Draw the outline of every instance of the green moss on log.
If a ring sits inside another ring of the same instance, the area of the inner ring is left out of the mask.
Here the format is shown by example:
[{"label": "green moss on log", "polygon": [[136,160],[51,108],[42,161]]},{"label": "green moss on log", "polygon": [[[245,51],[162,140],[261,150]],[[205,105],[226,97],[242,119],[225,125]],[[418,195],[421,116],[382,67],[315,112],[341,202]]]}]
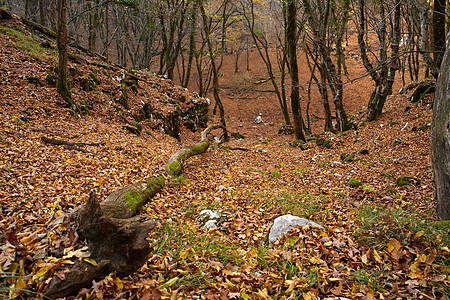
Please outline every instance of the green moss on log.
[{"label": "green moss on log", "polygon": [[143,191],[146,196],[151,196],[153,195],[164,187],[165,183],[165,180],[163,176],[157,176],[159,177],[154,177],[148,180],[147,182],[147,186]]},{"label": "green moss on log", "polygon": [[137,190],[133,189],[125,193],[125,198],[127,201],[128,206],[129,208],[133,213],[137,211],[142,207],[143,203],[143,199],[139,192]]},{"label": "green moss on log", "polygon": [[181,167],[182,167],[181,163],[177,161],[174,161],[167,165],[166,170],[169,175],[176,177],[181,171]]},{"label": "green moss on log", "polygon": [[124,84],[121,88],[122,95],[121,96],[119,99],[119,103],[127,110],[130,110],[130,107],[128,101],[128,97],[127,88]]},{"label": "green moss on log", "polygon": [[205,142],[202,142],[198,144],[197,144],[192,147],[194,154],[199,154],[205,152],[208,146],[209,146],[207,141],[203,141]]}]

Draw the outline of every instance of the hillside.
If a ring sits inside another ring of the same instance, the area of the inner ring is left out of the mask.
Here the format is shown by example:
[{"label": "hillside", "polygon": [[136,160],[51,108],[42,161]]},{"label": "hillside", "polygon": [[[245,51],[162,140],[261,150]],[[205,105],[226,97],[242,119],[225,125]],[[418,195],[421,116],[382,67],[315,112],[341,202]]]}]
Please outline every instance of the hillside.
[{"label": "hillside", "polygon": [[[293,137],[274,134],[274,126],[241,121],[232,111],[226,112],[232,131],[248,132],[246,138],[210,147],[206,153],[193,157],[186,162],[182,176],[169,179],[169,184],[142,210],[160,224],[148,240],[155,250],[147,263],[134,274],[123,278],[112,274],[80,292],[79,297],[85,299],[281,299],[341,297],[356,299],[445,298],[450,296],[448,228],[435,221],[432,194],[429,136],[431,96],[416,106],[409,101],[410,92],[391,96],[380,119],[363,125],[355,130],[336,135],[329,133],[313,138],[301,147],[292,144]],[[64,271],[77,256],[55,257],[50,250],[57,244],[66,247],[65,254],[74,254],[73,239],[62,238],[47,227],[53,220],[85,202],[94,188],[102,199],[117,189],[151,176],[182,146],[193,144],[200,137],[183,125],[179,140],[164,133],[153,119],[142,121],[140,135],[132,134],[123,127],[133,125],[133,118],[148,101],[163,114],[176,105],[188,105],[196,96],[166,80],[143,72],[137,72],[137,93],[132,84],[126,86],[130,110],[120,107],[123,71],[103,68],[104,62],[71,50],[77,56],[69,63],[73,72],[74,98],[85,107],[85,115],[80,116],[64,106],[61,98],[46,79],[55,67],[57,54],[50,40],[50,49],[20,23],[9,21],[0,23],[0,227],[0,265],[4,271],[0,293],[26,299],[43,293],[54,273],[64,278]],[[267,243],[267,235],[275,217],[288,213],[307,218],[323,226],[325,230],[306,228],[296,229],[274,244]],[[211,230],[200,229],[199,212],[204,209],[221,210],[228,216],[220,228]],[[42,137],[95,145],[74,148],[44,143]],[[94,90],[83,90],[81,78],[90,77],[95,84]],[[271,102],[259,101],[257,105],[264,111],[274,110]],[[360,180],[360,186],[348,186],[352,179]]]}]

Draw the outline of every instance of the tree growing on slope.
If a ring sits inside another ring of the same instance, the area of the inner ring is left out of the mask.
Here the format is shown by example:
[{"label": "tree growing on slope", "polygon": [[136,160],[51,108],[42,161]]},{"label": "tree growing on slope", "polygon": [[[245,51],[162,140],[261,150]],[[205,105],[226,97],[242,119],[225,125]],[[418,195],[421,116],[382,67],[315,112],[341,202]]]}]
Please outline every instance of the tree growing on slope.
[{"label": "tree growing on slope", "polygon": [[[441,220],[450,220],[450,46],[448,46],[442,64],[436,87],[435,99],[433,106],[433,118],[431,128],[431,153],[434,184],[434,198],[437,204],[437,217]],[[448,41],[450,44],[450,35]]]},{"label": "tree growing on slope", "polygon": [[288,57],[290,74],[292,83],[291,88],[291,102],[293,118],[294,133],[296,139],[306,140],[303,130],[303,122],[301,113],[299,89],[299,80],[297,58],[297,8],[295,0],[288,0],[286,6],[286,18],[287,22],[286,31],[286,42]]},{"label": "tree growing on slope", "polygon": [[[344,65],[344,56],[342,44],[343,39],[349,18],[350,8],[350,0],[339,1],[331,0],[303,0],[304,11],[308,21],[306,26],[310,30],[305,30],[305,38],[307,51],[307,56],[312,57],[316,67],[319,71],[321,79],[321,83],[317,82],[323,101],[326,121],[325,126],[325,131],[334,131],[331,122],[331,115],[328,102],[328,98],[327,85],[330,88],[335,106],[337,126],[338,130],[343,131],[351,129],[351,125],[348,119],[343,103],[343,99],[344,85],[342,81],[342,73]],[[333,42],[336,50],[336,62],[332,61],[331,54]],[[313,55],[314,51],[319,55]]]},{"label": "tree growing on slope", "polygon": [[[216,53],[213,49],[211,42],[211,34],[207,15],[205,9],[203,0],[198,0],[199,7],[203,23],[203,32],[206,42],[210,60],[212,70],[213,92],[215,102],[219,109],[220,121],[223,127],[224,133],[223,139],[226,141],[229,139],[227,130],[226,125],[224,109],[219,93],[219,69],[216,63],[215,59]],[[223,10],[226,11],[226,3],[224,4]],[[228,2],[228,0],[225,0],[225,2]]]},{"label": "tree growing on slope", "polygon": [[[376,120],[381,114],[387,97],[392,94],[392,88],[398,66],[398,57],[400,37],[400,24],[401,2],[397,0],[394,2],[372,2],[372,7],[369,8],[366,0],[358,0],[358,26],[358,42],[362,59],[364,66],[371,77],[375,85],[374,91],[372,93],[368,104],[367,117],[368,121]],[[368,25],[375,31],[379,52],[377,57],[375,53],[370,51],[369,46],[366,42],[368,31]],[[391,53],[388,57],[388,48],[390,44]],[[373,57],[370,57],[370,52]]]},{"label": "tree growing on slope", "polygon": [[75,109],[76,107],[75,103],[71,97],[67,82],[67,73],[68,55],[67,51],[68,37],[67,31],[66,22],[67,5],[66,0],[58,0],[58,19],[57,42],[59,57],[58,73],[57,86],[57,90],[63,98],[66,101],[70,108]]}]

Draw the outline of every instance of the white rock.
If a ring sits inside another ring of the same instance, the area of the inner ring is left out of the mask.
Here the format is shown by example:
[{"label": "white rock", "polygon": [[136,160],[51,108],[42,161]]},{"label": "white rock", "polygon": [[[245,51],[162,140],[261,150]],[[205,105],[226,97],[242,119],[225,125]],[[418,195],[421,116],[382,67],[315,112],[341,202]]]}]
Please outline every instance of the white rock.
[{"label": "white rock", "polygon": [[217,224],[217,220],[211,219],[213,220],[209,220],[200,228],[203,229],[216,229],[218,228]]},{"label": "white rock", "polygon": [[262,117],[262,113],[258,113],[260,114],[255,118],[254,122],[255,124],[259,124],[263,122]]},{"label": "white rock", "polygon": [[274,242],[280,237],[289,231],[293,228],[297,226],[304,226],[309,224],[313,227],[324,228],[318,224],[307,219],[302,218],[288,214],[279,217],[275,219],[273,224],[269,232],[269,241]]},{"label": "white rock", "polygon": [[233,189],[230,187],[226,187],[222,185],[221,185],[217,187],[217,191],[219,192],[224,191],[230,191]]},{"label": "white rock", "polygon": [[199,214],[203,217],[208,217],[210,219],[219,219],[221,216],[221,211],[217,210],[213,211],[208,209],[204,210],[202,210]]}]

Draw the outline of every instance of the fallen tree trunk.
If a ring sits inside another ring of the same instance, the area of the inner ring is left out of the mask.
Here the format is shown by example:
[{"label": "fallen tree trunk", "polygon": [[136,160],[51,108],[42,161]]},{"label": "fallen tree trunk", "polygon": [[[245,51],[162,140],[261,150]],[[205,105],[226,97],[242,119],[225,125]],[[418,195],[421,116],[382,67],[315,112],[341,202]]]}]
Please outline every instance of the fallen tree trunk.
[{"label": "fallen tree trunk", "polygon": [[85,149],[80,148],[78,147],[89,146],[98,146],[106,144],[104,143],[77,143],[69,142],[61,140],[48,138],[43,136],[41,139],[44,143],[49,144],[57,145],[61,145],[67,149],[70,150],[74,150],[86,153],[91,153],[91,152]]},{"label": "fallen tree trunk", "polygon": [[155,222],[147,215],[136,215],[142,207],[147,202],[164,187],[166,175],[177,176],[181,173],[183,163],[192,156],[204,153],[208,148],[210,144],[207,136],[211,130],[223,127],[219,125],[211,125],[201,133],[201,141],[193,146],[186,146],[176,152],[158,174],[146,180],[127,186],[112,193],[102,202],[98,202],[95,192],[91,192],[88,202],[84,205],[76,209],[69,214],[70,226],[75,226],[79,239],[87,242],[88,252],[83,258],[75,262],[65,274],[64,279],[54,275],[44,295],[50,298],[64,297],[77,291],[81,288],[91,284],[93,280],[100,280],[110,273],[115,272],[120,276],[128,275],[136,270],[146,262],[152,249],[146,239],[148,235],[156,226]]},{"label": "fallen tree trunk", "polygon": [[80,147],[87,146],[101,146],[106,144],[104,143],[89,143],[73,142],[69,142],[62,140],[57,139],[53,139],[42,136],[41,139],[44,143],[56,145],[63,145]]}]

